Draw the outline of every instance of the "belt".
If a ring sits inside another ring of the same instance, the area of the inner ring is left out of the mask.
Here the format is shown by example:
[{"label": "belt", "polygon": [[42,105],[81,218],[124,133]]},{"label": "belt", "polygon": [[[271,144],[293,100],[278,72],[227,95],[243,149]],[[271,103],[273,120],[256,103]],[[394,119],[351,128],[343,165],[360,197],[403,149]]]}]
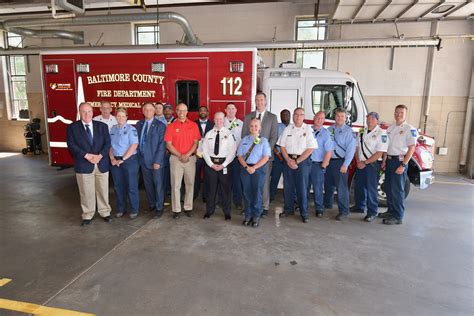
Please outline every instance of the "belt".
[{"label": "belt", "polygon": [[344,158],[332,158],[329,160],[333,161],[340,160],[344,160]]},{"label": "belt", "polygon": [[225,160],[226,158],[210,157],[212,162],[215,164],[221,165]]},{"label": "belt", "polygon": [[117,160],[123,160],[123,156],[115,156],[113,157]]},{"label": "belt", "polygon": [[321,164],[323,162],[321,161],[312,161],[312,163],[317,163]]},{"label": "belt", "polygon": [[297,159],[302,155],[291,154],[287,155],[292,159],[296,160]]},{"label": "belt", "polygon": [[400,155],[387,155],[387,159],[399,159],[400,157]]},{"label": "belt", "polygon": [[255,164],[247,164],[247,166],[253,167]]}]

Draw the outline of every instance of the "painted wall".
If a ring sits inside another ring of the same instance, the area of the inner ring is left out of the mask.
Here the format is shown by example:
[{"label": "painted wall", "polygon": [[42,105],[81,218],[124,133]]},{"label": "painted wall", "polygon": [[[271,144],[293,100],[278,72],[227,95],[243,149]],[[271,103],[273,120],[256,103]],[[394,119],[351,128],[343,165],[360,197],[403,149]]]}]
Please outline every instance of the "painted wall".
[{"label": "painted wall", "polygon": [[[363,49],[327,50],[326,61],[326,68],[349,72],[358,80],[370,109],[379,112],[384,121],[391,122],[394,105],[404,102],[409,108],[408,121],[416,127],[420,127],[424,85],[428,52],[428,48],[396,48],[393,57],[393,68],[390,69],[392,54],[390,49]],[[295,22],[297,17],[310,16],[313,12],[313,5],[308,5],[280,2],[274,3],[231,5],[226,6],[220,5],[192,7],[178,7],[169,10],[183,14],[190,22],[194,31],[203,42],[270,41],[275,36],[277,40],[293,40],[295,35]],[[446,137],[448,156],[436,156],[436,170],[444,172],[457,172],[465,111],[469,93],[469,81],[472,70],[472,41],[444,40],[442,50],[435,53],[431,108],[427,126],[427,133],[435,137],[438,145],[443,144],[447,117],[449,113],[449,119]],[[66,28],[75,31],[84,31],[86,45],[128,45],[133,43],[133,26],[129,24],[95,26],[78,26]],[[329,39],[384,38],[396,36],[395,25],[381,24],[330,26],[328,33]],[[22,127],[26,122],[7,121],[6,107],[1,104],[5,100],[3,85],[0,81],[0,150],[18,151],[24,146],[23,131]],[[30,57],[30,72],[28,76],[28,94],[33,117],[44,118],[39,71],[38,57]],[[472,34],[473,24],[466,21],[442,21],[439,26],[440,35]],[[427,22],[418,23],[399,23],[399,32],[408,37],[420,37],[429,36],[431,24]],[[180,27],[173,23],[160,23],[160,36],[162,44],[171,44],[182,38],[183,33]],[[271,66],[293,58],[292,51],[280,51],[274,52],[265,51],[260,53],[266,64]],[[62,46],[72,46],[72,41],[27,39],[24,44],[35,47]]]}]

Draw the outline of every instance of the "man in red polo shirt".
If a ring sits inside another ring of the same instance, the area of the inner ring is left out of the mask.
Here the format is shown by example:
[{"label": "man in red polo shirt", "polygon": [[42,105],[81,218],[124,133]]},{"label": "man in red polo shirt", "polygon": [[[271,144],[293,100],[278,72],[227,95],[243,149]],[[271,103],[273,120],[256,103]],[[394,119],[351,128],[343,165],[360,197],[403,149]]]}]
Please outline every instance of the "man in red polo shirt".
[{"label": "man in red polo shirt", "polygon": [[176,106],[176,111],[178,119],[172,123],[168,125],[166,131],[164,139],[166,143],[167,148],[171,154],[170,161],[171,187],[171,193],[173,217],[176,219],[180,217],[181,209],[181,184],[184,176],[185,187],[184,212],[188,217],[192,217],[194,184],[195,179],[196,159],[195,152],[201,137],[199,131],[197,124],[187,118],[187,104],[181,103]]}]

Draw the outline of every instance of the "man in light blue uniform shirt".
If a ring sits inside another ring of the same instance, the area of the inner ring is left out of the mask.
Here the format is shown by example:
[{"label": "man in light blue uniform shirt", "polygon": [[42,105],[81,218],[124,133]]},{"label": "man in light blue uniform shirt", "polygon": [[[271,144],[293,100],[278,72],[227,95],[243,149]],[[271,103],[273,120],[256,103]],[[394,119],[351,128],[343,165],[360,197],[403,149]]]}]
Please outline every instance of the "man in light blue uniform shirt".
[{"label": "man in light blue uniform shirt", "polygon": [[340,221],[348,217],[349,211],[349,200],[348,177],[348,168],[355,154],[356,141],[354,133],[351,128],[345,124],[347,115],[345,110],[341,108],[336,108],[335,113],[335,124],[328,128],[334,145],[333,153],[325,175],[324,206],[329,209],[332,208],[335,189],[338,193],[338,206],[339,212],[335,219]]},{"label": "man in light blue uniform shirt", "polygon": [[325,121],[325,112],[320,111],[314,116],[313,134],[318,144],[318,146],[313,152],[311,156],[312,165],[311,169],[310,182],[308,190],[313,186],[313,191],[316,217],[322,217],[324,210],[323,199],[324,181],[326,169],[328,166],[334,150],[334,144],[331,138],[331,134],[323,125]]},{"label": "man in light blue uniform shirt", "polygon": [[242,138],[237,151],[237,156],[242,167],[241,176],[245,206],[245,219],[242,224],[247,226],[251,224],[255,227],[259,226],[260,220],[263,210],[263,194],[266,172],[268,167],[267,163],[271,155],[271,149],[268,140],[264,137],[260,137],[261,125],[260,119],[253,118],[248,123],[250,134]]},{"label": "man in light blue uniform shirt", "polygon": [[[270,201],[274,200],[278,190],[278,184],[283,171],[284,161],[279,145],[275,145],[275,146],[272,150],[275,157],[272,167],[270,185]],[[278,125],[278,137],[279,139],[284,130],[290,123],[291,115],[289,110],[285,109],[280,112],[280,117],[281,121]]]},{"label": "man in light blue uniform shirt", "polygon": [[127,123],[127,109],[120,107],[116,111],[116,116],[118,124],[113,126],[110,131],[111,145],[109,154],[112,167],[111,171],[114,182],[114,186],[116,194],[117,206],[117,210],[116,217],[122,217],[126,212],[126,200],[128,195],[130,206],[130,218],[133,219],[138,215],[139,209],[139,200],[138,177],[139,165],[137,157],[138,137],[137,130],[132,126]]}]

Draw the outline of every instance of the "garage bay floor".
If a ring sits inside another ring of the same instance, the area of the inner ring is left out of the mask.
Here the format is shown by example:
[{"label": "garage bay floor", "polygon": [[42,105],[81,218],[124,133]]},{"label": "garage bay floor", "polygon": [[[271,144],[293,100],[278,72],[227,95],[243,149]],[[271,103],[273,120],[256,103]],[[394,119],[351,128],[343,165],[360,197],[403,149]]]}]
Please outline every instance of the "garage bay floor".
[{"label": "garage bay floor", "polygon": [[[80,228],[81,216],[78,191],[72,168],[60,171],[49,166],[45,157],[15,155],[0,159],[0,279],[7,278],[12,281],[0,287],[0,298],[38,304],[99,315],[342,315],[359,314],[435,315],[472,314],[474,310],[473,183],[458,176],[437,176],[438,183],[424,191],[412,188],[407,204],[407,210],[404,225],[386,227],[378,220],[373,223],[363,222],[361,214],[353,214],[344,222],[335,222],[336,208],[326,213],[322,219],[312,216],[309,224],[303,224],[298,216],[280,220],[272,214],[282,209],[282,192],[272,205],[271,214],[257,229],[243,226],[241,213],[234,210],[231,222],[226,222],[220,209],[210,220],[203,220],[204,206],[200,201],[195,204],[195,217],[172,220],[169,206],[161,219],[152,219],[152,214],[143,211],[137,219],[119,218],[109,224],[97,218],[88,226]],[[0,315],[25,315],[1,309]],[[111,188],[111,204],[115,207],[115,197]],[[140,202],[146,207],[143,189]]]}]

